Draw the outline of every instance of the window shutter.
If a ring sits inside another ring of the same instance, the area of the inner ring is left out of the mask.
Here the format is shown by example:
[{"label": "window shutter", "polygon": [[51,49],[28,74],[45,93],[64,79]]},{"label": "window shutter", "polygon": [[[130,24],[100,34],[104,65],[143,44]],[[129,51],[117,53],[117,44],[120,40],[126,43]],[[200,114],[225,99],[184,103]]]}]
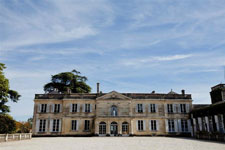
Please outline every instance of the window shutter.
[{"label": "window shutter", "polygon": [[80,112],[80,104],[77,104],[77,112]]},{"label": "window shutter", "polygon": [[85,112],[85,104],[83,104],[83,107],[82,112]]},{"label": "window shutter", "polygon": [[173,104],[173,112],[176,113],[176,104]]},{"label": "window shutter", "polygon": [[[191,132],[192,127],[191,126],[191,120],[189,118],[188,123],[188,132]],[[207,128],[208,128],[208,127],[207,126]]]},{"label": "window shutter", "polygon": [[69,112],[73,112],[72,111],[73,104],[71,102]]},{"label": "window shutter", "polygon": [[157,113],[158,111],[158,104],[155,104],[155,107]]},{"label": "window shutter", "polygon": [[36,119],[36,133],[39,132],[40,120],[38,119]]},{"label": "window shutter", "polygon": [[182,132],[181,121],[181,119],[178,119],[178,132]]},{"label": "window shutter", "polygon": [[198,123],[200,131],[202,131],[202,121],[200,117],[198,117]]},{"label": "window shutter", "polygon": [[48,103],[47,106],[46,112],[48,113],[50,109],[50,105]]},{"label": "window shutter", "polygon": [[46,126],[46,132],[48,132],[48,119],[46,119],[46,123],[45,128]]},{"label": "window shutter", "polygon": [[190,110],[189,105],[189,104],[186,104],[186,112],[189,113],[189,108]]},{"label": "window shutter", "polygon": [[168,131],[168,119],[165,119],[166,131],[167,133]]},{"label": "window shutter", "polygon": [[181,113],[181,104],[178,104],[178,113]]},{"label": "window shutter", "polygon": [[156,120],[156,129],[158,132],[160,128],[159,127],[159,120]]},{"label": "window shutter", "polygon": [[176,132],[178,132],[178,124],[177,119],[174,119],[175,131]]},{"label": "window shutter", "polygon": [[136,104],[136,112],[138,112],[138,104]]},{"label": "window shutter", "polygon": [[138,119],[136,122],[136,131],[140,131],[138,129]]},{"label": "window shutter", "polygon": [[151,112],[151,104],[147,105],[150,106],[148,108],[148,112]]},{"label": "window shutter", "polygon": [[63,106],[64,105],[60,104],[60,112],[62,112]]},{"label": "window shutter", "polygon": [[76,121],[76,129],[78,132],[79,128],[79,123],[77,119]]},{"label": "window shutter", "polygon": [[40,113],[41,111],[41,104],[38,104],[37,107],[37,112]]},{"label": "window shutter", "polygon": [[52,111],[54,114],[55,105],[56,104],[52,104]]},{"label": "window shutter", "polygon": [[147,121],[143,120],[143,129],[145,132],[146,128],[146,122]]},{"label": "window shutter", "polygon": [[144,113],[145,111],[145,104],[142,104],[143,110]]},{"label": "window shutter", "polygon": [[219,127],[218,116],[216,115],[214,115],[215,123],[216,123],[217,131],[219,131]]},{"label": "window shutter", "polygon": [[50,119],[50,128],[49,132],[54,132],[52,131],[53,129],[53,119]]},{"label": "window shutter", "polygon": [[149,120],[149,130],[152,131],[151,128],[151,120]]},{"label": "window shutter", "polygon": [[92,112],[92,104],[90,104],[90,112]]},{"label": "window shutter", "polygon": [[168,113],[167,104],[164,104],[164,109],[165,113]]},{"label": "window shutter", "polygon": [[61,130],[62,126],[62,119],[59,119],[59,132],[61,132],[62,128]]}]

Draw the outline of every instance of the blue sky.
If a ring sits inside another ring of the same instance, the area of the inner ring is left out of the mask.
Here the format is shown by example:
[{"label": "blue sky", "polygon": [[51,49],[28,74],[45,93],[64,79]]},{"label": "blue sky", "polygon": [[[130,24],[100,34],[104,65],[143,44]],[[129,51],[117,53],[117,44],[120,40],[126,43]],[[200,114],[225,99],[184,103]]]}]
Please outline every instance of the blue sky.
[{"label": "blue sky", "polygon": [[4,63],[8,66],[4,73],[10,81],[11,88],[18,91],[22,95],[20,103],[9,103],[11,107],[11,114],[18,120],[25,120],[33,115],[33,101],[35,93],[43,93],[43,85],[50,81],[50,76],[60,72],[76,69],[80,71],[84,75],[88,77],[88,83],[92,88],[92,92],[96,92],[96,82],[100,82],[100,87],[103,92],[109,92],[113,90],[120,92],[150,92],[154,90],[160,93],[167,93],[172,89],[179,94],[182,89],[191,94],[195,103],[210,103],[210,99],[209,92],[211,87],[224,81],[225,51],[225,0],[219,0],[110,0],[39,0],[0,0],[0,62]]}]

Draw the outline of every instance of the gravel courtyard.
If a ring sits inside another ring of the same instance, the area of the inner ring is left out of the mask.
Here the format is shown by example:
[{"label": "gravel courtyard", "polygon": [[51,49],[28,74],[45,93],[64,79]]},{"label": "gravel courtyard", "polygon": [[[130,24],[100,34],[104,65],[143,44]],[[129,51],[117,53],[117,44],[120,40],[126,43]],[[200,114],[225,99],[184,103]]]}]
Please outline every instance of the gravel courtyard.
[{"label": "gravel courtyard", "polygon": [[15,142],[0,143],[0,150],[225,150],[225,143],[212,142],[208,141],[197,140],[186,138],[180,138],[158,137],[57,137],[55,138],[33,138],[32,140],[14,141]]}]

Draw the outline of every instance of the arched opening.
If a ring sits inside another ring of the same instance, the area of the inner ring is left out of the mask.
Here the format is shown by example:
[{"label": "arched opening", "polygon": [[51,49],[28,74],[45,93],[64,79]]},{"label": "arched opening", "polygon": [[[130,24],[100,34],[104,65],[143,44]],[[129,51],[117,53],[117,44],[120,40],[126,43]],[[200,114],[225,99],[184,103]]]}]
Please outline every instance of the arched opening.
[{"label": "arched opening", "polygon": [[111,108],[111,116],[117,116],[118,114],[117,106],[113,105]]},{"label": "arched opening", "polygon": [[110,134],[116,136],[118,133],[118,124],[116,122],[112,122],[110,126]]},{"label": "arched opening", "polygon": [[99,125],[99,134],[102,134],[100,135],[106,134],[106,123],[104,122],[100,122]]},{"label": "arched opening", "polygon": [[129,126],[128,122],[123,122],[122,125],[122,134],[129,134]]}]

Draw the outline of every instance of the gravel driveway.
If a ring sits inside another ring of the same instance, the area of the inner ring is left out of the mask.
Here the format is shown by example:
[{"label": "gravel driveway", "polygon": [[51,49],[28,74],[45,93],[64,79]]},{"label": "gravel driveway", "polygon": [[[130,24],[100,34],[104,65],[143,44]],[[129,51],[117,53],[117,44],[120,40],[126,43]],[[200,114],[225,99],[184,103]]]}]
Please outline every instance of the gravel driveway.
[{"label": "gravel driveway", "polygon": [[4,143],[0,143],[0,150],[225,150],[225,143],[212,142],[192,139],[186,138],[180,138],[158,137],[57,137],[51,138],[34,138],[30,140],[17,141]]}]

